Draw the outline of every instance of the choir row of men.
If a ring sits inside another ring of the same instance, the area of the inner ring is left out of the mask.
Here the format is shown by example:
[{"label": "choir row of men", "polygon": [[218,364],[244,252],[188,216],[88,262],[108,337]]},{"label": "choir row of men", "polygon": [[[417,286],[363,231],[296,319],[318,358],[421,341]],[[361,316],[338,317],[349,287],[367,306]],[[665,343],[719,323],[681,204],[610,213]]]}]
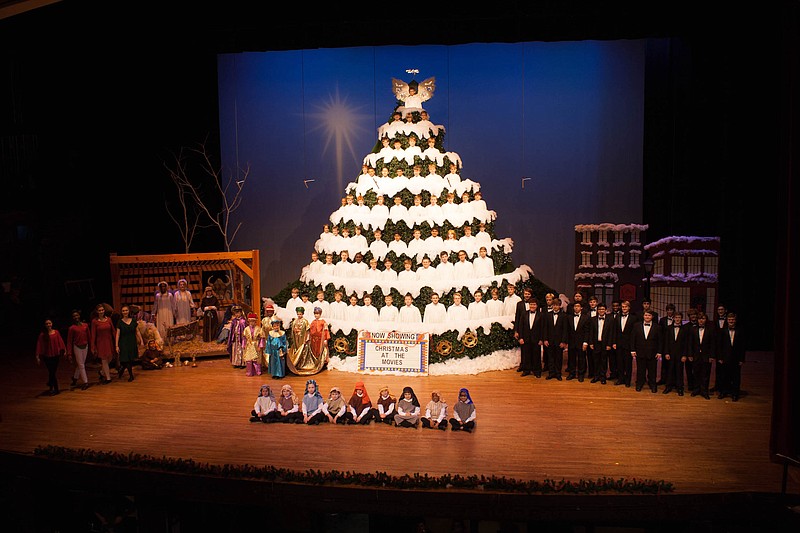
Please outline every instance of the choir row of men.
[{"label": "choir row of men", "polygon": [[[710,320],[704,313],[693,310],[687,313],[688,320],[671,304],[667,306],[667,315],[660,320],[646,299],[641,314],[633,313],[629,301],[614,302],[611,310],[594,298],[594,305],[585,306],[581,298],[576,298],[565,312],[560,302],[554,302],[552,307],[539,308],[537,300],[528,294],[515,315],[514,330],[521,347],[521,362],[519,370],[522,374],[561,380],[564,372],[567,380],[590,378],[592,383],[606,384],[608,380],[614,380],[614,384],[628,387],[635,386],[637,392],[646,388],[656,394],[660,385],[664,386],[662,394],[676,393],[682,397],[687,390],[693,395],[710,399],[709,393],[716,391],[721,400],[730,395],[734,402],[739,400],[741,393],[741,367],[745,360],[745,342],[737,325],[737,317],[720,306],[717,318]],[[713,366],[715,378],[715,387],[709,387]],[[562,372],[566,352],[566,371]]]}]

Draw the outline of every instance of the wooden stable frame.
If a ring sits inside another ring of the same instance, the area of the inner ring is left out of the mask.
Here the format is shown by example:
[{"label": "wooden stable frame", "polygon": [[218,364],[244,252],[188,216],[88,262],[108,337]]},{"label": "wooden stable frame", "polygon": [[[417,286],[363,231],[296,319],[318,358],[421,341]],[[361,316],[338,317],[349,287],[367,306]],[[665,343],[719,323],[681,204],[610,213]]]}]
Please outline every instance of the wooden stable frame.
[{"label": "wooden stable frame", "polygon": [[[124,305],[139,305],[144,312],[151,312],[157,284],[162,280],[168,282],[173,290],[177,288],[177,284],[180,279],[186,279],[193,296],[199,304],[209,276],[224,272],[230,273],[230,294],[223,297],[221,305],[240,304],[246,312],[254,312],[260,316],[261,304],[259,250],[252,251],[182,254],[118,256],[115,252],[110,254],[110,260],[113,306],[117,310]],[[246,295],[247,280],[251,281],[249,295]]]}]

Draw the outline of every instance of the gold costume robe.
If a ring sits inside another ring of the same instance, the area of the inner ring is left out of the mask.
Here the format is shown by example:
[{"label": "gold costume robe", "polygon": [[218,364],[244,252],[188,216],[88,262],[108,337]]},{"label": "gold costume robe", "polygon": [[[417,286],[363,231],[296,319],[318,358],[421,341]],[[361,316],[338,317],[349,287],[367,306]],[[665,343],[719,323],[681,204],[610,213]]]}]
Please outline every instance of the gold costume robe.
[{"label": "gold costume robe", "polygon": [[328,358],[328,350],[326,341],[331,337],[325,321],[319,319],[310,324],[305,318],[293,320],[291,327],[291,346],[286,360],[288,369],[294,374],[303,376],[317,374],[324,368]]}]

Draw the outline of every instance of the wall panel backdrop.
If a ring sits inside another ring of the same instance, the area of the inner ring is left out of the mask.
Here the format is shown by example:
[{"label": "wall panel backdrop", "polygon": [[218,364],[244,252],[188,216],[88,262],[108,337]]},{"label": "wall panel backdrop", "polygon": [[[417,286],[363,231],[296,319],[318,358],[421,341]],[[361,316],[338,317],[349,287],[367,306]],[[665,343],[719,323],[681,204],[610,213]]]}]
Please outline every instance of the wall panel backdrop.
[{"label": "wall panel backdrop", "polygon": [[[249,166],[245,200],[233,218],[242,224],[232,249],[260,249],[263,294],[274,295],[299,275],[328,216],[338,207],[346,185],[360,174],[362,160],[377,142],[377,127],[388,119],[396,103],[390,86],[393,77],[411,81],[405,69],[418,69],[415,79],[437,78],[435,96],[423,105],[434,123],[446,126],[445,148],[462,156],[462,176],[480,182],[488,207],[497,211],[496,234],[514,239],[513,263],[530,265],[539,279],[561,291],[571,292],[574,269],[574,224],[599,222],[642,223],[642,183],[645,40],[540,43],[474,44],[451,46],[395,46],[226,54],[218,57],[222,167],[227,174]],[[531,177],[522,188],[522,177]]]}]

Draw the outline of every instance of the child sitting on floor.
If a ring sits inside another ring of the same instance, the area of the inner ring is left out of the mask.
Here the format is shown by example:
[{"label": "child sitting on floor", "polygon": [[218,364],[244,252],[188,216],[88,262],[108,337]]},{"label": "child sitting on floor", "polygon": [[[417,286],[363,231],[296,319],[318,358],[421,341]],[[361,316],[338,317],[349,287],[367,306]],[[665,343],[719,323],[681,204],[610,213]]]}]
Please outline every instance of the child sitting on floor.
[{"label": "child sitting on floor", "polygon": [[250,422],[262,422],[266,423],[275,422],[280,416],[277,411],[277,405],[271,388],[267,383],[260,386],[259,395],[256,400],[250,418]]},{"label": "child sitting on floor", "polygon": [[454,406],[453,411],[453,416],[450,420],[451,428],[454,431],[463,430],[467,432],[471,432],[475,426],[476,411],[467,388],[461,388],[458,395],[458,400]]},{"label": "child sitting on floor", "polygon": [[447,405],[441,398],[439,391],[431,391],[431,400],[426,407],[426,413],[421,419],[422,427],[435,429],[446,430],[448,423],[446,416]]}]

